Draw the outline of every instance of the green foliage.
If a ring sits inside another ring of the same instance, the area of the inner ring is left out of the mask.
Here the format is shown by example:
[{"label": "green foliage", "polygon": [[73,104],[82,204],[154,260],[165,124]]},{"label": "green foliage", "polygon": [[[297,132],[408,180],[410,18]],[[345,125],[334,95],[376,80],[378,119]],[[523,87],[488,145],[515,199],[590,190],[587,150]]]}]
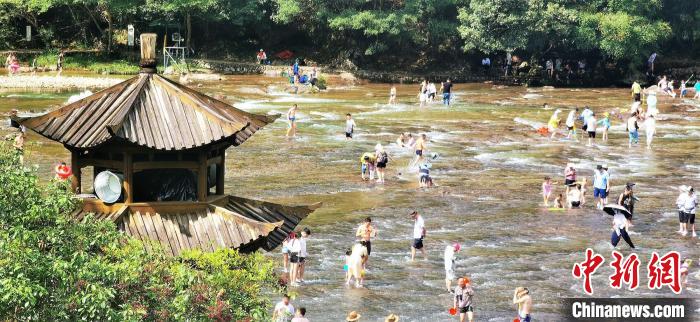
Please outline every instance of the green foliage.
[{"label": "green foliage", "polygon": [[143,244],[117,231],[113,223],[94,220],[90,215],[81,223],[72,222],[67,216],[77,205],[63,182],[51,182],[45,185],[39,183],[35,171],[19,166],[16,155],[3,144],[0,148],[0,184],[3,188],[0,198],[0,320],[76,321],[81,320],[96,321],[117,320],[140,321],[168,320],[217,321],[241,320],[250,317],[260,321],[266,319],[270,304],[263,292],[275,288],[272,263],[260,254],[244,256],[234,250],[226,249],[213,253],[189,252],[178,258],[168,258],[160,251],[146,253]]},{"label": "green foliage", "polygon": [[[362,67],[394,69],[407,66],[426,69],[437,64],[446,68],[460,67],[483,53],[502,55],[507,51],[513,51],[527,59],[552,54],[569,57],[586,57],[594,61],[607,60],[623,63],[640,63],[653,51],[687,53],[696,49],[700,34],[695,27],[700,23],[700,1],[644,0],[352,0],[246,0],[234,1],[212,0],[0,0],[0,48],[87,48],[128,50],[125,46],[126,24],[133,24],[137,32],[157,32],[160,36],[180,32],[194,53],[213,58],[244,57],[252,59],[251,53],[258,48],[268,49],[268,55],[286,49],[318,62],[341,62],[347,59]],[[132,71],[125,67],[93,66],[88,65],[80,68],[119,73]],[[33,26],[34,40],[28,43],[22,39],[25,25]],[[71,68],[71,62],[68,58],[66,67]]]}]

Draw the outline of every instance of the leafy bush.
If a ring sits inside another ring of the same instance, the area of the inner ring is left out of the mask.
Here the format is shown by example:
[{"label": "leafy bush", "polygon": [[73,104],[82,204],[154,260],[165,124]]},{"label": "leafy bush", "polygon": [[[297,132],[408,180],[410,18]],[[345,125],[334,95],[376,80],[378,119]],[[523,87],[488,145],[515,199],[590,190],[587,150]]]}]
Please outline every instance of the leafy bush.
[{"label": "leafy bush", "polygon": [[191,251],[177,258],[168,257],[158,250],[146,254],[142,243],[119,232],[113,223],[93,220],[92,216],[79,223],[70,220],[68,215],[78,205],[68,191],[66,183],[53,181],[47,184],[39,184],[35,171],[21,167],[16,156],[4,144],[0,144],[0,184],[3,188],[0,194],[0,320],[37,320],[41,321],[112,320],[147,321],[183,320],[202,321],[234,321],[249,318],[256,320],[266,320],[270,303],[263,292],[276,288],[276,280],[272,274],[273,264],[260,254],[242,255],[232,249],[223,249],[213,253]]}]

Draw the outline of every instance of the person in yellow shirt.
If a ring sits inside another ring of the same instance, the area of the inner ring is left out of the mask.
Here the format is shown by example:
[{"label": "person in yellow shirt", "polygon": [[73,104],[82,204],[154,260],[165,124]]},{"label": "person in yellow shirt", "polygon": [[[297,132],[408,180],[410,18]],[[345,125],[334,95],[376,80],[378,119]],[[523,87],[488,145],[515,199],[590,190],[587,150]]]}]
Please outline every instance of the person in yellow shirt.
[{"label": "person in yellow shirt", "polygon": [[562,110],[557,109],[551,117],[548,123],[548,129],[552,134],[550,139],[554,139],[555,136],[558,128],[561,122],[561,119],[559,118],[559,114]]},{"label": "person in yellow shirt", "polygon": [[642,89],[638,81],[634,81],[634,82],[632,85],[631,89],[634,99],[635,102],[641,102],[641,93]]},{"label": "person in yellow shirt", "polygon": [[361,165],[361,175],[363,180],[367,180],[366,173],[370,180],[374,180],[374,176],[376,167],[376,163],[377,159],[375,152],[367,152],[362,155],[360,159]]}]

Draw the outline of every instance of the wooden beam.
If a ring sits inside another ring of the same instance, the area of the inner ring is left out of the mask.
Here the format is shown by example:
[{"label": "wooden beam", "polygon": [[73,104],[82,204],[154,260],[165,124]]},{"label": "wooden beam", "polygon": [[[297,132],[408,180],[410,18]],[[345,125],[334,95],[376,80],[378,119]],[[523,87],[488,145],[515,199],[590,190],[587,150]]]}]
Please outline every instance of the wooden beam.
[{"label": "wooden beam", "polygon": [[73,192],[79,194],[81,193],[81,169],[80,164],[78,160],[78,153],[80,152],[75,151],[71,151],[71,169],[72,173],[71,180],[71,187]]},{"label": "wooden beam", "polygon": [[206,202],[208,189],[207,182],[208,171],[207,162],[207,151],[199,151],[199,168],[197,172],[198,182],[197,187],[197,191],[198,201],[202,202]]},{"label": "wooden beam", "polygon": [[123,161],[108,160],[89,158],[79,159],[78,162],[80,167],[92,166],[96,167],[100,167],[110,169],[122,169],[124,165],[123,166]]},{"label": "wooden beam", "polygon": [[223,195],[224,193],[225,173],[225,153],[218,157],[216,157],[220,159],[219,160],[216,167],[216,190],[215,194],[218,195]]},{"label": "wooden beam", "polygon": [[142,162],[133,162],[133,170],[135,171],[155,169],[187,169],[195,171],[199,171],[200,165],[198,162],[190,161],[146,161]]},{"label": "wooden beam", "polygon": [[124,198],[124,203],[129,204],[133,202],[133,185],[132,187],[133,179],[134,166],[132,154],[129,152],[125,152],[123,155],[123,175],[124,173],[123,187],[125,195]]},{"label": "wooden beam", "polygon": [[209,158],[207,161],[207,165],[218,164],[221,162],[222,158],[222,156],[216,156],[218,157]]}]

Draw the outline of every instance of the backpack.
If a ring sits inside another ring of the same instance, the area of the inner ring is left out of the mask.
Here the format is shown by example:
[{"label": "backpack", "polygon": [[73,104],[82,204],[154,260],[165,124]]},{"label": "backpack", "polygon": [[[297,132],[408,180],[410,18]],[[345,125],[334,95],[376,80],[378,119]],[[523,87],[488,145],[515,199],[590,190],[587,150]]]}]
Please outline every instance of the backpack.
[{"label": "backpack", "polygon": [[384,163],[384,164],[388,163],[388,156],[386,152],[382,152],[378,155],[377,159],[377,163]]}]

